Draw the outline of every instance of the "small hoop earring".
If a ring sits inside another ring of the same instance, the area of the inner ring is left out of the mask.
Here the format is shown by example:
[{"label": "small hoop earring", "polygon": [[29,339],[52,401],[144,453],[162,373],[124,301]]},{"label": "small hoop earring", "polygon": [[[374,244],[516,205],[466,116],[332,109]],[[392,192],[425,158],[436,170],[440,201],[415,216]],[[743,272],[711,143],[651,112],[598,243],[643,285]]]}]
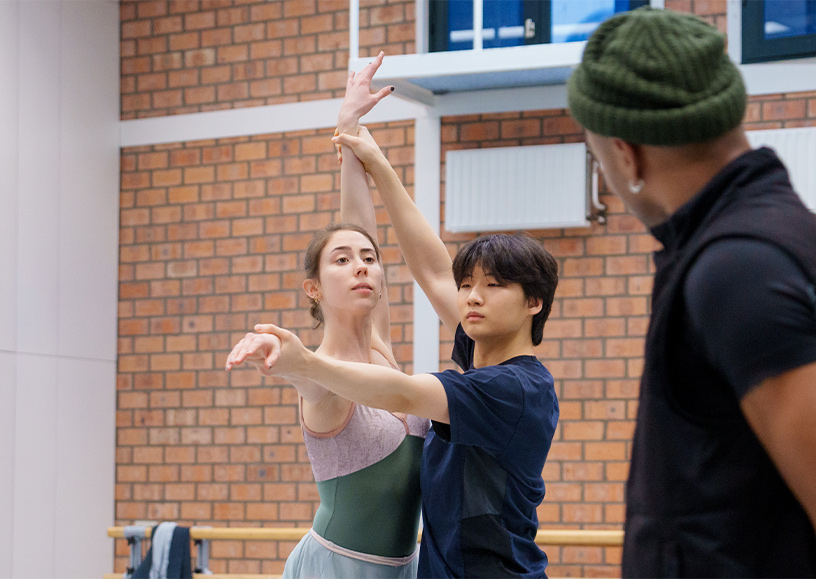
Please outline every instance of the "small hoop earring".
[{"label": "small hoop earring", "polygon": [[636,195],[640,193],[645,183],[643,179],[639,179],[637,183],[630,181],[628,185],[629,192]]},{"label": "small hoop earring", "polygon": [[319,305],[320,301],[319,297],[313,297],[312,300],[315,305]]}]

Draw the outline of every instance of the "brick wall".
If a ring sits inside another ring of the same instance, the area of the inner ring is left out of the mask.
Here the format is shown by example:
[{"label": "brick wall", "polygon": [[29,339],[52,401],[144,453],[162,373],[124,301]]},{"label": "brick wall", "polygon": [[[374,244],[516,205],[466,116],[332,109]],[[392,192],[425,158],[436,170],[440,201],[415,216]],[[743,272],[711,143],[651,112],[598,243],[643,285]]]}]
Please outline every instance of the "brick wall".
[{"label": "brick wall", "polygon": [[[295,390],[275,379],[263,381],[254,371],[222,371],[230,346],[257,321],[268,320],[296,330],[308,345],[317,345],[320,333],[312,330],[301,285],[302,252],[314,231],[338,216],[339,171],[325,130],[123,149],[122,153],[116,523],[167,519],[190,525],[237,526],[308,526],[318,501],[297,421]],[[561,405],[561,420],[544,474],[549,489],[538,515],[547,528],[619,528],[623,521],[623,496],[649,307],[654,241],[613,195],[603,193],[600,200],[609,207],[608,223],[584,229],[532,231],[559,261],[561,282],[538,355],[553,372]],[[302,0],[281,2],[122,2],[122,118],[152,116],[341,96],[345,80],[348,17],[346,2]],[[563,110],[443,118],[442,151],[470,148],[581,141],[581,132]],[[380,235],[390,288],[395,353],[404,371],[411,372],[412,285],[379,202]],[[385,45],[389,54],[412,51],[413,3],[363,2],[363,55]],[[293,543],[215,541],[210,569],[232,573],[279,573]],[[752,97],[745,119],[749,129],[816,125],[816,92]],[[551,575],[616,576],[619,572],[620,549],[548,548]],[[405,122],[371,128],[410,190],[413,179],[413,123]],[[724,29],[726,0],[666,0],[667,7],[699,13]],[[474,236],[442,232],[451,253]],[[116,541],[115,570],[125,570],[127,551],[123,541]],[[441,360],[449,358],[451,337],[442,329]]]},{"label": "brick wall", "polygon": [[[121,33],[121,103],[123,119],[157,116],[339,97],[344,93],[347,74],[349,27],[348,0],[137,0],[123,0],[120,5]],[[414,3],[404,0],[387,1],[362,0],[360,14],[360,55],[367,56],[384,49],[388,55],[414,53]]]}]

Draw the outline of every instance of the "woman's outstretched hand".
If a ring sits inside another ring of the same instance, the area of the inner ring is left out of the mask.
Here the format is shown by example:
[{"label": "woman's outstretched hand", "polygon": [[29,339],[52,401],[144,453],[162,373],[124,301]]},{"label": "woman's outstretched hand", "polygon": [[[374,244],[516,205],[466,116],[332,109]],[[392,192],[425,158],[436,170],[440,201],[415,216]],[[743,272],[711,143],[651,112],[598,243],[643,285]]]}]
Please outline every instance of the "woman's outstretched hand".
[{"label": "woman's outstretched hand", "polygon": [[348,77],[345,95],[338,117],[338,132],[342,133],[347,131],[356,134],[356,129],[360,118],[367,113],[381,100],[393,92],[394,86],[387,86],[374,93],[371,92],[371,86],[372,78],[383,62],[384,52],[381,51],[378,56],[358,73],[350,72]]},{"label": "woman's outstretched hand", "polygon": [[296,369],[298,361],[310,353],[295,334],[271,324],[259,324],[255,326],[256,333],[249,333],[235,345],[227,359],[225,369],[228,371],[244,362],[257,369],[263,376],[284,376]]}]

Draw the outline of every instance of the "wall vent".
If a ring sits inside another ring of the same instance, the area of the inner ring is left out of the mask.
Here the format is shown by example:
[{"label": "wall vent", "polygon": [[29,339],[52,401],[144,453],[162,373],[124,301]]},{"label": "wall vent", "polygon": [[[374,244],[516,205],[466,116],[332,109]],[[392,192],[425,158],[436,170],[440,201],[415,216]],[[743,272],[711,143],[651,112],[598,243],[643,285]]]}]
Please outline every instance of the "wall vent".
[{"label": "wall vent", "polygon": [[806,128],[793,128],[768,130],[746,131],[749,141],[753,147],[766,146],[774,149],[789,171],[793,187],[802,198],[807,207],[812,211],[816,211],[816,126]]},{"label": "wall vent", "polygon": [[589,226],[587,199],[587,157],[585,143],[562,144],[448,151],[446,158],[445,229],[454,232],[506,231],[556,228],[585,227]]}]

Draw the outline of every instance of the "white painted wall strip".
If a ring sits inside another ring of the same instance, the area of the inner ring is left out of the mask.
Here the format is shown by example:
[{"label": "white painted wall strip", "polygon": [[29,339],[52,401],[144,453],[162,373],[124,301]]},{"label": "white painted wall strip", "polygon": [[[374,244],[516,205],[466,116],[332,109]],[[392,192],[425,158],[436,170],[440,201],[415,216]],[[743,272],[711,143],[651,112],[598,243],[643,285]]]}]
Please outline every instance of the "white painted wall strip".
[{"label": "white painted wall strip", "polygon": [[415,46],[417,53],[423,54],[428,52],[429,12],[429,0],[415,0]]},{"label": "white painted wall strip", "polygon": [[473,39],[473,51],[483,51],[483,0],[473,0],[472,3]]},{"label": "white painted wall strip", "polygon": [[[342,100],[338,98],[267,106],[129,120],[121,122],[121,147],[127,147],[204,140],[315,129],[332,128],[336,126],[337,116]],[[387,97],[374,110],[363,118],[363,123],[375,123],[406,120],[411,120],[424,113],[422,106],[393,97]]]},{"label": "white painted wall strip", "polygon": [[[433,114],[417,118],[415,129],[415,178],[414,191],[415,203],[437,233],[439,233],[440,215],[440,197],[441,119]],[[440,324],[439,319],[429,301],[416,282],[414,282],[414,337],[413,341],[414,373],[432,372],[440,370],[439,341]]]},{"label": "white painted wall strip", "polygon": [[739,66],[749,95],[759,95],[804,92],[816,90],[816,59],[808,59],[803,61],[795,61],[740,65]]},{"label": "white painted wall strip", "polygon": [[[169,116],[121,121],[121,147],[130,147],[276,133],[282,132],[329,128],[334,127],[342,99],[325,100]],[[561,109],[567,106],[565,85],[487,90],[462,93],[452,93],[435,97],[435,115],[449,116],[535,110]],[[399,98],[398,91],[384,100],[361,120],[370,124],[415,119],[426,114],[425,106]]]}]

